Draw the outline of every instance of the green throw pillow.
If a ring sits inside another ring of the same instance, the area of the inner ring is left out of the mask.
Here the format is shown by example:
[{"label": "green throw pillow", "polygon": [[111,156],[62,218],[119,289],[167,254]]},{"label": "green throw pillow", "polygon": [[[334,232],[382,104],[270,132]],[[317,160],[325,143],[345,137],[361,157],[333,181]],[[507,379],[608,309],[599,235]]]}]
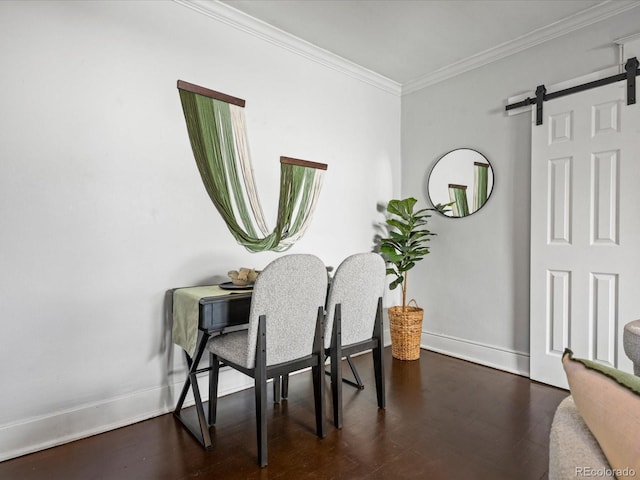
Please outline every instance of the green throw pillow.
[{"label": "green throw pillow", "polygon": [[625,387],[640,397],[640,377],[633,374],[616,369],[591,360],[576,358],[573,357],[573,353],[570,349],[566,348],[564,354],[564,355],[568,355],[570,360],[582,363],[586,368],[597,371],[612,379],[622,386]]}]

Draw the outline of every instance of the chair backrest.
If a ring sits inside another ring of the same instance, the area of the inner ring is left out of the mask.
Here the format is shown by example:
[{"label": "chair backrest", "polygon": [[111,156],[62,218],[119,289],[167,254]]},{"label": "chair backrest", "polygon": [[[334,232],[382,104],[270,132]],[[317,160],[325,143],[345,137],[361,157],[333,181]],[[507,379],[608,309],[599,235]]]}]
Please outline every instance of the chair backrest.
[{"label": "chair backrest", "polygon": [[297,359],[311,354],[313,350],[313,343],[319,307],[323,307],[326,299],[327,285],[327,274],[325,264],[316,256],[304,254],[292,254],[278,258],[267,265],[257,278],[253,290],[249,321],[247,363],[250,368],[255,367],[255,354],[259,316],[266,315],[267,366]]},{"label": "chair backrest", "polygon": [[330,346],[336,304],[341,304],[341,329],[342,345],[349,345],[372,338],[378,300],[383,295],[386,272],[385,262],[379,254],[373,253],[359,253],[347,257],[339,266],[336,271],[331,284],[327,305],[327,317],[325,321],[325,349]]}]

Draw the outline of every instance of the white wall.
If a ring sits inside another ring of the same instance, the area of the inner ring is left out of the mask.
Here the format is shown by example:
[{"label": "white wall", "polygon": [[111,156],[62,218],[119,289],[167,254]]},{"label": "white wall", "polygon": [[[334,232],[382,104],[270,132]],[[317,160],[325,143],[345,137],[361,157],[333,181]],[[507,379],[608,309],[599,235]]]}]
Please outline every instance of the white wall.
[{"label": "white wall", "polygon": [[432,240],[432,253],[411,273],[409,291],[425,309],[423,346],[521,374],[528,375],[529,331],[530,115],[506,116],[504,109],[508,97],[534,89],[539,84],[550,85],[609,67],[617,63],[617,50],[612,40],[640,32],[640,7],[620,15],[403,97],[402,104],[402,192],[404,196],[413,195],[427,203],[426,185],[428,173],[438,158],[454,148],[467,147],[481,151],[493,165],[495,182],[492,196],[482,210],[465,219],[433,218],[432,229],[439,235]]},{"label": "white wall", "polygon": [[[280,154],[330,164],[315,218],[306,235],[290,252],[310,252],[335,266],[350,253],[371,250],[377,203],[400,193],[400,97],[171,2],[78,2],[0,2],[0,222],[0,375],[3,393],[0,397],[0,460],[171,410],[186,371],[184,359],[171,343],[165,309],[168,288],[205,283],[241,266],[264,267],[276,254],[250,254],[235,243],[204,192],[190,149],[176,86],[178,78],[246,99],[248,128],[259,192],[268,218],[276,219]],[[242,378],[224,378],[223,391],[241,386]]]}]

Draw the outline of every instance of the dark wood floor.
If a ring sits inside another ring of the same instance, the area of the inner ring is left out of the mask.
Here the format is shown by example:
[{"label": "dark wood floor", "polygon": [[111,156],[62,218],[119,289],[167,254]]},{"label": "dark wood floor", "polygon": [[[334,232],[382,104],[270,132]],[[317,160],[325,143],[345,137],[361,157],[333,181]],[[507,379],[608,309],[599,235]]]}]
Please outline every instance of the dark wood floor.
[{"label": "dark wood floor", "polygon": [[251,389],[221,398],[218,407],[218,423],[212,430],[215,448],[207,453],[169,414],[96,436],[0,463],[0,479],[22,480],[37,479],[60,480],[119,479],[267,479],[482,479],[537,480],[547,478],[549,429],[555,409],[568,392],[529,381],[525,378],[423,350],[420,361],[404,362],[392,359],[388,348],[385,357],[387,397],[387,410],[377,410],[370,353],[354,358],[367,387],[361,391],[344,385],[344,427],[340,431],[332,428],[330,401],[327,408],[328,436],[324,439],[316,438],[310,372],[291,377],[289,399],[268,409],[269,466],[263,469],[257,467],[253,394]]}]

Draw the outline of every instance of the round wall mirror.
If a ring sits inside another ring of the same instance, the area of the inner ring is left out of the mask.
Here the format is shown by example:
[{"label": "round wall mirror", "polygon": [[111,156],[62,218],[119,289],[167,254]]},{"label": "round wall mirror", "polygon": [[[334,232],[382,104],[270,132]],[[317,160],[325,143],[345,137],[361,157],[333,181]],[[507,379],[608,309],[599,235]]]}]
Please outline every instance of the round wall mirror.
[{"label": "round wall mirror", "polygon": [[449,217],[463,217],[473,214],[484,206],[491,194],[493,186],[493,171],[491,165],[485,156],[473,149],[461,148],[449,152],[440,158],[434,166],[429,176],[427,189],[430,200],[433,205],[443,204],[451,204],[443,214]]}]

